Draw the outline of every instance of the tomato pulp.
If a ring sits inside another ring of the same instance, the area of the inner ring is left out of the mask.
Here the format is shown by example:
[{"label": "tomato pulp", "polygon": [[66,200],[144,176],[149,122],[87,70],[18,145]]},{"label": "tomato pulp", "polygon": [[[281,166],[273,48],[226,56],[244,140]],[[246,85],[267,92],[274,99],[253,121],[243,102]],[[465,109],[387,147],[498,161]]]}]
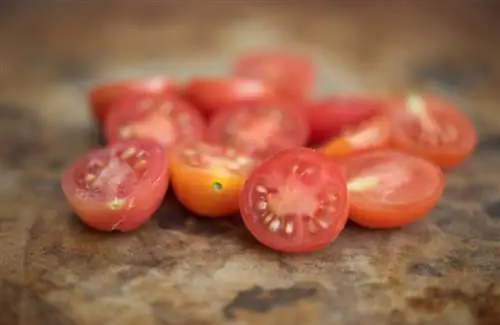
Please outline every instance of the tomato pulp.
[{"label": "tomato pulp", "polygon": [[248,174],[255,166],[256,160],[233,149],[200,141],[188,143],[178,148],[171,156],[170,162],[172,177],[172,187],[179,201],[188,209],[202,217],[222,217],[238,212],[238,195],[245,181]]},{"label": "tomato pulp", "polygon": [[348,206],[346,185],[339,168],[326,157],[312,149],[304,148],[293,148],[281,152],[266,161],[253,171],[245,184],[240,196],[240,209],[243,220],[246,226],[256,239],[263,244],[278,251],[291,252],[307,252],[319,249],[327,245],[335,239],[344,227],[348,216]]},{"label": "tomato pulp", "polygon": [[263,159],[281,150],[293,147],[304,145],[307,141],[309,131],[307,123],[302,112],[291,107],[285,107],[281,105],[266,105],[264,106],[253,107],[247,106],[224,111],[216,115],[209,124],[207,137],[210,141],[221,144],[228,147],[232,147],[246,153]]},{"label": "tomato pulp", "polygon": [[421,158],[397,151],[388,149],[364,153],[344,158],[337,161],[341,167],[345,176],[351,204],[350,217],[355,223],[370,228],[391,228],[400,227],[423,218],[437,203],[443,191],[445,182],[444,175],[438,166]]},{"label": "tomato pulp", "polygon": [[63,173],[61,184],[64,193],[70,205],[82,221],[90,227],[103,231],[111,231],[116,230],[124,232],[134,230],[148,220],[161,203],[168,186],[168,176],[164,149],[153,141],[141,140],[133,140],[120,143],[104,148],[91,151],[71,164]]}]

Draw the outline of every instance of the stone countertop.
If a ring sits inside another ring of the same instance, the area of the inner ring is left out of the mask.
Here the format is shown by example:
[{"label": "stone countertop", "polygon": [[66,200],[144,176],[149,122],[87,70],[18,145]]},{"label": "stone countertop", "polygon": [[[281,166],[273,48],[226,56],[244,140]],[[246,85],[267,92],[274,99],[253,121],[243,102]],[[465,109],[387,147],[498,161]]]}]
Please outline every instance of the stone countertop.
[{"label": "stone countertop", "polygon": [[[268,324],[273,325],[393,325],[500,325],[500,84],[499,5],[491,1],[302,1],[97,1],[21,1],[0,3],[0,324],[10,325],[154,325]],[[255,243],[237,218],[212,222],[193,217],[169,197],[153,219],[138,231],[128,234],[101,234],[83,227],[72,214],[59,188],[60,171],[73,159],[98,144],[97,131],[89,115],[85,92],[95,83],[116,78],[164,74],[183,80],[194,74],[226,74],[231,60],[240,52],[256,47],[293,49],[306,52],[318,62],[318,94],[359,91],[376,92],[421,89],[443,92],[471,117],[481,136],[475,155],[448,175],[445,193],[437,208],[425,220],[396,231],[369,231],[350,225],[328,249],[306,255],[289,255],[273,252]]]}]

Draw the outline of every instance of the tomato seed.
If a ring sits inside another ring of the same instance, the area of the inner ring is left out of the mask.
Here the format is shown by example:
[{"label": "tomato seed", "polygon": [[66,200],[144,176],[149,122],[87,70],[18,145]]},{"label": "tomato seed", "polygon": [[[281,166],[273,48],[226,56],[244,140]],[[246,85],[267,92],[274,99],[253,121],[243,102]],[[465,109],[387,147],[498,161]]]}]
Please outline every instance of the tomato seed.
[{"label": "tomato seed", "polygon": [[266,210],[268,206],[268,203],[265,201],[259,201],[257,204],[257,208],[260,210]]},{"label": "tomato seed", "polygon": [[88,173],[86,174],[84,179],[86,183],[89,183],[96,179],[97,176],[96,175],[91,173]]},{"label": "tomato seed", "polygon": [[274,219],[269,225],[269,229],[274,232],[275,232],[280,228],[281,222],[279,219]]},{"label": "tomato seed", "polygon": [[257,185],[256,188],[255,188],[258,193],[264,194],[268,193],[268,189],[265,187],[261,185]]},{"label": "tomato seed", "polygon": [[289,223],[286,223],[285,227],[285,231],[288,235],[292,234],[293,230],[293,223],[291,222],[287,222]]},{"label": "tomato seed", "polygon": [[132,147],[131,147],[123,151],[123,152],[120,157],[124,160],[130,158],[132,156],[136,153],[136,148]]}]

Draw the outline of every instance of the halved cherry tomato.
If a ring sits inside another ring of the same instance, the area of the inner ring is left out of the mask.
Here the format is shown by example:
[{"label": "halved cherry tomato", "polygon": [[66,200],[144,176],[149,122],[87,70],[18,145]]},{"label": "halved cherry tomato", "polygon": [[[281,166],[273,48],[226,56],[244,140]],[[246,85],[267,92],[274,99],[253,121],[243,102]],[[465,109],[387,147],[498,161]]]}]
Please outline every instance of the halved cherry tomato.
[{"label": "halved cherry tomato", "polygon": [[108,142],[111,143],[128,139],[139,138],[143,139],[145,138],[154,140],[167,149],[186,141],[197,140],[204,138],[206,130],[205,122],[200,113],[185,102],[177,97],[163,94],[130,94],[121,98],[114,103],[105,121],[105,134]]},{"label": "halved cherry tomato", "polygon": [[172,187],[179,201],[189,210],[201,216],[208,217],[222,217],[238,212],[238,195],[248,174],[256,164],[256,160],[251,157],[240,153],[233,149],[203,142],[191,142],[177,148],[170,158],[170,165],[172,173]]},{"label": "halved cherry tomato", "polygon": [[410,95],[393,102],[391,111],[392,141],[393,146],[433,162],[444,169],[455,167],[465,160],[473,151],[477,142],[477,136],[474,127],[468,118],[443,99],[429,95],[424,96]]},{"label": "halved cherry tomato", "polygon": [[312,149],[304,148],[294,148],[280,152],[256,168],[249,177],[240,195],[240,210],[245,225],[258,241],[265,245],[278,251],[291,252],[307,252],[317,250],[331,243],[344,228],[348,215],[348,206],[346,185],[339,168],[326,157]]},{"label": "halved cherry tomato", "polygon": [[210,117],[214,113],[222,109],[233,108],[231,107],[260,103],[264,103],[275,98],[275,93],[273,89],[259,80],[244,78],[233,78],[200,78],[192,79],[187,85],[184,92],[185,98],[204,113],[205,116]]},{"label": "halved cherry tomato", "polygon": [[315,143],[320,143],[331,138],[341,133],[344,129],[353,127],[366,120],[369,119],[382,112],[382,101],[374,97],[346,95],[329,97],[313,103],[304,106],[309,122],[311,131],[310,134],[310,142]]},{"label": "halved cherry tomato", "polygon": [[361,124],[354,128],[345,130],[339,137],[335,137],[319,149],[319,151],[330,157],[338,158],[367,151],[388,147],[391,133],[388,119],[384,117],[376,117]]},{"label": "halved cherry tomato", "polygon": [[75,212],[86,225],[102,231],[111,231],[116,230],[124,232],[136,229],[149,219],[161,203],[168,186],[168,176],[164,149],[153,141],[141,140],[134,140],[91,151],[71,164],[63,173],[61,183],[63,191],[69,203]]},{"label": "halved cherry tomato", "polygon": [[438,166],[421,158],[412,156],[402,152],[388,149],[351,156],[337,161],[342,168],[346,179],[351,204],[350,217],[355,223],[370,228],[391,228],[400,227],[423,218],[437,203],[444,189],[445,180],[442,172]]},{"label": "halved cherry tomato", "polygon": [[235,63],[234,71],[235,75],[240,76],[254,78],[264,81],[272,86],[283,98],[290,99],[300,99],[306,97],[312,89],[315,76],[313,62],[307,57],[298,53],[278,52],[253,52],[240,56]]},{"label": "halved cherry tomato", "polygon": [[177,93],[180,89],[179,85],[171,80],[159,76],[141,79],[117,81],[99,85],[90,90],[89,96],[89,100],[92,110],[94,116],[101,125],[103,123],[111,104],[118,98],[127,93],[145,93],[149,94],[166,93]]},{"label": "halved cherry tomato", "polygon": [[308,135],[308,125],[302,112],[291,107],[286,107],[283,105],[266,105],[254,107],[246,106],[220,112],[213,117],[209,125],[207,137],[210,141],[222,144],[222,145],[235,148],[250,155],[256,156],[262,159],[274,154],[279,151],[285,149],[304,145],[307,141]]}]

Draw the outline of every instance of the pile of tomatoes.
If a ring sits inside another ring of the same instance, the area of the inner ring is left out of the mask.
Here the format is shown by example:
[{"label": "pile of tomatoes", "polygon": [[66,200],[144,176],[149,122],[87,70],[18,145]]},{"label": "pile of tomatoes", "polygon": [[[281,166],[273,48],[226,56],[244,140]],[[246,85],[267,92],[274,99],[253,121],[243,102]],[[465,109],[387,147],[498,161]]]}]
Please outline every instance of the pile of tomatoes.
[{"label": "pile of tomatoes", "polygon": [[314,64],[306,57],[295,53],[263,52],[244,54],[234,64],[233,73],[226,77],[197,77],[185,84],[161,77],[123,81],[95,87],[89,94],[90,107],[106,138],[107,146],[89,152],[68,167],[62,177],[62,187],[70,205],[85,224],[102,231],[131,231],[145,223],[159,207],[169,186],[185,208],[202,217],[219,218],[239,212],[245,225],[259,242],[276,250],[287,252],[307,252],[322,248],[332,242],[343,229],[348,219],[366,228],[389,228],[400,227],[424,217],[437,203],[445,184],[443,172],[461,163],[474,149],[478,137],[471,122],[445,99],[429,94],[401,94],[389,96],[334,95],[318,100],[310,99],[315,79]]}]

